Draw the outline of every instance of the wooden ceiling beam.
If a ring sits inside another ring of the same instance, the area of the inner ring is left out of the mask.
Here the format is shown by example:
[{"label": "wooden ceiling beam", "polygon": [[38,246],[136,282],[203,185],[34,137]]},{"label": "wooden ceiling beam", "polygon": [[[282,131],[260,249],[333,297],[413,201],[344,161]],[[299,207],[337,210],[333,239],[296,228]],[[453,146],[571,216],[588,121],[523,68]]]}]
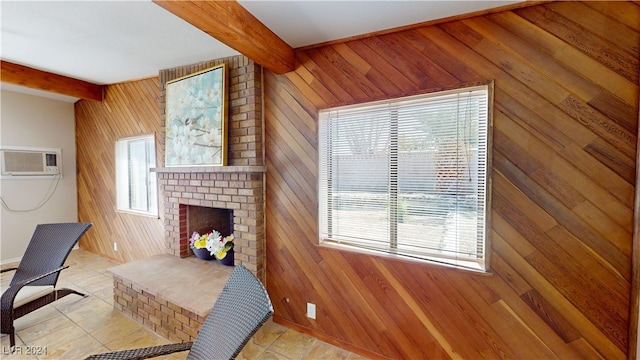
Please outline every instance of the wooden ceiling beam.
[{"label": "wooden ceiling beam", "polygon": [[4,82],[36,89],[88,100],[103,101],[103,86],[88,82],[56,74],[31,68],[2,60],[0,60],[0,80]]},{"label": "wooden ceiling beam", "polygon": [[244,8],[236,1],[199,1],[189,0],[183,1],[161,0],[153,0],[153,2],[205,32],[230,47],[277,74],[282,74],[294,70],[294,53],[292,48]]}]

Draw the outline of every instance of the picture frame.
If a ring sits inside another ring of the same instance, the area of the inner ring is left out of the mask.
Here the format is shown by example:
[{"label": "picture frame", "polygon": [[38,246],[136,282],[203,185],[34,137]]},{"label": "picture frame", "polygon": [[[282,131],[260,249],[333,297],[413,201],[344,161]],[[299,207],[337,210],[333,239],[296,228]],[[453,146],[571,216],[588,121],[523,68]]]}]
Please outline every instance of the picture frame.
[{"label": "picture frame", "polygon": [[225,166],[227,162],[227,95],[228,91],[227,80],[227,67],[223,64],[166,82],[166,88],[165,136],[165,167],[204,166]]}]

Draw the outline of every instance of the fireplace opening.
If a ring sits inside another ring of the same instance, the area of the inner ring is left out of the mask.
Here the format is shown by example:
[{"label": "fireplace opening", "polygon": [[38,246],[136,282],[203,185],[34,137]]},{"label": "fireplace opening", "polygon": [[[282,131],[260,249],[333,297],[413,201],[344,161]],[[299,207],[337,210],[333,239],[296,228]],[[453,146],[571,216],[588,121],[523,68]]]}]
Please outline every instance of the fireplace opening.
[{"label": "fireplace opening", "polygon": [[233,210],[229,209],[215,208],[190,205],[186,207],[186,221],[184,225],[186,228],[181,233],[186,235],[186,239],[190,238],[192,233],[197,231],[200,235],[216,230],[223,236],[227,236],[234,233],[234,223]]}]

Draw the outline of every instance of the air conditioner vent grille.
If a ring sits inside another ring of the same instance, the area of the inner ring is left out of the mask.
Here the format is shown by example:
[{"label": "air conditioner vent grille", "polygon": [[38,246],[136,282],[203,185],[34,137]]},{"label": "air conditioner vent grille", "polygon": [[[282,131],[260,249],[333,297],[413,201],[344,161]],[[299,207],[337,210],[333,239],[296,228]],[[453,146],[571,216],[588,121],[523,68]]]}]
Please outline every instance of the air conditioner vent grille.
[{"label": "air conditioner vent grille", "polygon": [[5,151],[5,172],[43,172],[43,153],[33,152]]}]

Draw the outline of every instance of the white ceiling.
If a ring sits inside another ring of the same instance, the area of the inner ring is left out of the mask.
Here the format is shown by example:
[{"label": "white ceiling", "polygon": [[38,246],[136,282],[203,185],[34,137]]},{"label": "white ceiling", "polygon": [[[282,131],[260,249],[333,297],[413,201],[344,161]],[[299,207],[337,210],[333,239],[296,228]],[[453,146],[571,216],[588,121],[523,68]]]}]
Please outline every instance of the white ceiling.
[{"label": "white ceiling", "polygon": [[[0,58],[7,61],[99,84],[110,84],[156,76],[159,70],[239,54],[230,48],[148,0],[140,1],[118,1],[112,0],[90,1],[14,1],[0,0]],[[239,0],[240,4],[292,47],[296,48],[388,29],[516,3],[521,1],[499,0],[475,1],[305,1],[301,0],[273,1]],[[36,93],[68,102],[77,99],[46,93]],[[2,89],[25,92],[24,88],[2,83]]]}]

